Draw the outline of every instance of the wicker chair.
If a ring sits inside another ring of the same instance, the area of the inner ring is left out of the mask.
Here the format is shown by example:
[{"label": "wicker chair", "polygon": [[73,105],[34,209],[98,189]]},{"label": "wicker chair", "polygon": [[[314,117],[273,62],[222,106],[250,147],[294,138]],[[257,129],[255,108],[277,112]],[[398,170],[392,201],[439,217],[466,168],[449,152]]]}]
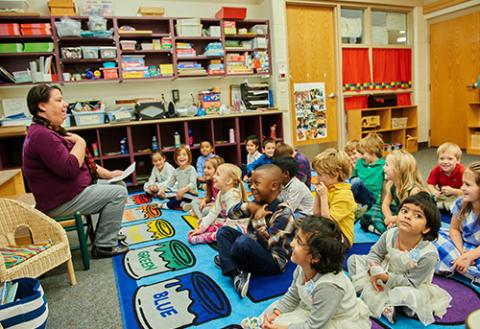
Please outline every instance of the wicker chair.
[{"label": "wicker chair", "polygon": [[76,285],[76,280],[69,245],[66,233],[60,224],[42,213],[20,202],[10,199],[0,198],[0,247],[16,245],[15,238],[15,233],[19,230],[29,229],[32,243],[38,243],[50,241],[52,246],[21,263],[7,269],[3,258],[0,253],[0,282],[21,277],[37,277],[66,262],[71,285]]}]

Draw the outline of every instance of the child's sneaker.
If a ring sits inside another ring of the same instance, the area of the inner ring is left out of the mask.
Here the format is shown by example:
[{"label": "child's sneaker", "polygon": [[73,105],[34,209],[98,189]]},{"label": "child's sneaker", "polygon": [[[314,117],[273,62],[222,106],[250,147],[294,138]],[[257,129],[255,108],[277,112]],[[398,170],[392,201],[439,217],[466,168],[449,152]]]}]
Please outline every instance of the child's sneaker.
[{"label": "child's sneaker", "polygon": [[170,209],[167,205],[167,203],[162,203],[160,207],[162,209]]},{"label": "child's sneaker", "polygon": [[214,258],[214,263],[217,267],[221,268],[221,263],[219,254],[218,256],[217,254]]},{"label": "child's sneaker", "polygon": [[242,329],[261,329],[261,320],[258,318],[254,317],[250,317],[248,318],[244,318],[246,319],[242,320],[241,325]]},{"label": "child's sneaker", "polygon": [[396,322],[396,311],[394,306],[385,306],[385,307],[382,313],[383,315],[390,323],[395,324]]},{"label": "child's sneaker", "polygon": [[251,273],[242,271],[234,277],[233,280],[234,287],[239,294],[241,298],[244,298],[247,294],[249,286],[249,282],[251,275]]}]

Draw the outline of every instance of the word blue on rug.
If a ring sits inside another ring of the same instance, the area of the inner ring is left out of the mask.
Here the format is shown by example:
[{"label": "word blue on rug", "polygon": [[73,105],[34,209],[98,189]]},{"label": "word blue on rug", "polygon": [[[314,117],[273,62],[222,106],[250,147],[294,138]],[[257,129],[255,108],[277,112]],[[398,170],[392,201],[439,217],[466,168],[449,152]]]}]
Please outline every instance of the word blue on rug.
[{"label": "word blue on rug", "polygon": [[[190,245],[187,240],[187,234],[195,225],[196,219],[181,211],[160,209],[158,199],[152,198],[141,193],[130,195],[126,208],[121,232],[126,235],[130,245],[128,253],[112,258],[123,319],[125,329],[148,328],[168,329],[179,328],[239,328],[240,321],[246,317],[259,315],[267,306],[285,293],[290,285],[296,264],[289,264],[285,272],[275,276],[252,277],[247,298],[241,299],[233,287],[231,279],[222,275],[220,269],[214,265],[213,259],[217,252],[214,245]],[[372,320],[372,328],[397,328],[401,329],[432,328],[463,328],[464,319],[471,311],[480,308],[480,289],[472,285],[468,279],[456,275],[451,278],[435,277],[434,282],[448,291],[453,297],[452,306],[444,317],[428,327],[413,319],[398,315],[396,324],[392,325],[383,318]],[[356,223],[355,228],[355,242],[347,257],[352,254],[365,254],[379,237],[362,231]]]}]

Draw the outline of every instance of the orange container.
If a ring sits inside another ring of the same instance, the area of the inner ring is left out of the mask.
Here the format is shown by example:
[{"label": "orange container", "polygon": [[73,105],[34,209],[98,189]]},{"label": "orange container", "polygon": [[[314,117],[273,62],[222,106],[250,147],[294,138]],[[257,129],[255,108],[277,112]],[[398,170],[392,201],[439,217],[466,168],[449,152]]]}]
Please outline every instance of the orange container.
[{"label": "orange container", "polygon": [[108,80],[109,79],[118,79],[118,73],[117,68],[101,68],[100,70],[102,71],[103,77],[103,78]]},{"label": "orange container", "polygon": [[216,13],[215,17],[218,19],[229,19],[238,20],[242,20],[246,19],[247,9],[243,7],[221,7],[221,9]]}]

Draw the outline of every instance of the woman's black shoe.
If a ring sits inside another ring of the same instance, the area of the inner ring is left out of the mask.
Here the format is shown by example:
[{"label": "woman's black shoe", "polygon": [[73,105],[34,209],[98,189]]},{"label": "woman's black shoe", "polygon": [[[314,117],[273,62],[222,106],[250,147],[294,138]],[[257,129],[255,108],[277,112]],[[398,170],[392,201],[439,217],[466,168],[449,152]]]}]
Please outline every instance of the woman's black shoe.
[{"label": "woman's black shoe", "polygon": [[98,259],[99,258],[107,258],[115,256],[124,253],[128,251],[128,247],[124,246],[106,247],[101,247],[93,246],[92,249],[92,253],[91,251],[92,258]]}]

